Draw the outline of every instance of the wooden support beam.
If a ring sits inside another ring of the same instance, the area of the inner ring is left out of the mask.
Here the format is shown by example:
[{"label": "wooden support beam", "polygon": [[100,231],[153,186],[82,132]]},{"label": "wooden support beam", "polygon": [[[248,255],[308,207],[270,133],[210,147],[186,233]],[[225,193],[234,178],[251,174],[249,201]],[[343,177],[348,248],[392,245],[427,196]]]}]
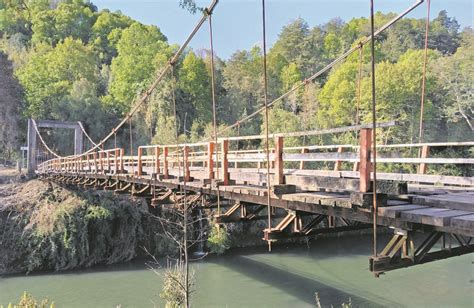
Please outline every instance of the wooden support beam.
[{"label": "wooden support beam", "polygon": [[207,167],[208,175],[208,179],[214,179],[214,162],[213,157],[215,150],[215,142],[209,142],[208,145]]},{"label": "wooden support beam", "polygon": [[274,185],[284,184],[284,177],[283,170],[284,166],[283,157],[283,137],[279,136],[275,138],[275,144],[274,163],[275,181]]},{"label": "wooden support beam", "polygon": [[229,174],[228,170],[229,164],[228,157],[229,141],[227,140],[222,140],[221,149],[222,147],[221,154],[222,152],[222,157],[221,162],[222,160],[222,177],[223,185],[229,185]]},{"label": "wooden support beam", "polygon": [[371,162],[370,158],[371,154],[372,138],[372,129],[365,128],[360,131],[360,147],[359,151],[360,159],[360,163],[359,167],[360,171],[360,192],[367,192],[370,190],[371,174]]},{"label": "wooden support beam", "polygon": [[[423,145],[421,149],[421,158],[428,158],[429,152],[429,146],[427,145]],[[420,174],[426,174],[427,168],[427,167],[426,163],[422,163],[419,165],[418,172]]]}]

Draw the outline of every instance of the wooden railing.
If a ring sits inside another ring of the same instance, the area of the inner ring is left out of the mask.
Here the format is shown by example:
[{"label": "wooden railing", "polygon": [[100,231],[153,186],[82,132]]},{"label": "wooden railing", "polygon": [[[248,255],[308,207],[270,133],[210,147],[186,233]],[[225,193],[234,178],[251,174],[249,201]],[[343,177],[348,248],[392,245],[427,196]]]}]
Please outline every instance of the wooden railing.
[{"label": "wooden railing", "polygon": [[[148,145],[138,147],[137,155],[125,156],[123,147],[75,156],[49,160],[39,165],[38,173],[74,173],[129,174],[141,177],[150,175],[156,178],[167,179],[179,177],[187,181],[194,179],[211,180],[218,180],[224,185],[228,185],[232,180],[246,183],[261,184],[267,181],[262,175],[266,173],[266,153],[262,148],[229,150],[231,143],[265,138],[259,135],[223,138],[219,138],[217,142],[208,142],[167,145]],[[370,128],[359,126],[359,145],[313,145],[293,147],[284,147],[285,138],[303,135],[303,132],[271,135],[274,145],[270,150],[271,184],[284,184],[286,175],[309,175],[360,178],[360,191],[365,192],[370,188],[372,157],[371,158],[372,132]],[[441,147],[473,147],[474,141],[463,142],[377,145],[378,149],[385,151],[404,148],[421,148],[421,157],[402,157],[378,154],[377,162],[389,164],[393,163],[418,165],[418,174],[381,173],[377,172],[378,178],[419,182],[464,185],[474,185],[474,177],[452,177],[440,175],[426,175],[427,165],[434,164],[463,164],[473,166],[474,158],[429,158],[430,148]],[[333,164],[332,170],[320,170],[308,167],[307,163],[324,162]],[[352,164],[352,171],[343,170],[343,163]],[[316,135],[322,132],[306,132],[306,135]],[[290,165],[294,168],[284,169]]]}]

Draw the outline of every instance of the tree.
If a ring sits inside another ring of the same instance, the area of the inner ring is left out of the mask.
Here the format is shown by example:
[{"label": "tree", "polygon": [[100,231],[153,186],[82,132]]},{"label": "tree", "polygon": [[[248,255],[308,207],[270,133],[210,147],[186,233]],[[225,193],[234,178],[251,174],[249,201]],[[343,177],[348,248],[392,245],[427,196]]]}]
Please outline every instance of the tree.
[{"label": "tree", "polygon": [[[263,79],[261,50],[257,47],[253,47],[251,51],[238,51],[232,55],[223,71],[224,81],[224,86],[227,90],[227,94],[229,103],[224,110],[229,116],[230,122],[234,122],[245,115],[251,113],[263,105]],[[259,132],[259,123],[254,121],[250,124],[246,124],[249,133],[255,133]]]},{"label": "tree", "polygon": [[127,16],[121,14],[120,12],[114,13],[104,10],[99,13],[97,18],[91,29],[92,31],[90,40],[97,50],[101,59],[104,63],[109,64],[113,58],[117,56],[117,44],[121,36],[122,30],[128,27],[133,23],[132,19]]},{"label": "tree", "polygon": [[179,71],[178,82],[178,86],[180,90],[178,113],[182,121],[185,112],[190,120],[187,126],[191,127],[192,123],[192,119],[199,117],[199,119],[205,122],[209,122],[212,121],[212,106],[210,77],[207,69],[204,60],[196,55],[192,50],[185,57]]},{"label": "tree", "polygon": [[109,89],[110,99],[105,101],[114,108],[121,113],[128,111],[135,97],[148,85],[153,74],[156,70],[162,55],[170,52],[165,37],[156,26],[146,26],[136,22],[129,27],[123,30],[121,37],[117,44],[118,55],[112,60],[111,67],[111,81]]},{"label": "tree", "polygon": [[93,9],[88,3],[84,3],[83,0],[72,0],[70,1],[60,2],[56,9],[52,10],[44,10],[33,16],[32,23],[32,32],[33,30],[32,42],[37,44],[40,43],[46,43],[54,45],[68,37],[79,39],[84,42],[88,42],[90,30],[95,20],[95,17]]},{"label": "tree", "polygon": [[[377,121],[382,122],[396,120],[400,123],[392,128],[385,130],[380,130],[380,136],[384,143],[393,142],[413,142],[418,140],[420,109],[423,54],[423,50],[409,50],[401,56],[397,63],[393,64],[387,61],[380,62],[376,68],[376,88],[377,110]],[[425,139],[428,140],[437,136],[437,130],[439,118],[435,116],[439,111],[439,102],[436,98],[437,92],[434,86],[435,80],[435,75],[428,71],[426,82],[426,90],[427,96],[425,100],[424,114],[425,130]],[[361,121],[365,123],[371,123],[371,80],[369,75],[362,80],[361,89],[362,96],[361,101]],[[428,54],[428,60],[431,64],[439,57],[439,53],[431,50]],[[431,127],[435,129],[428,129]]]},{"label": "tree", "polygon": [[[165,273],[165,282],[162,293],[159,295],[167,301],[167,306],[174,307],[190,307],[191,303],[191,297],[194,292],[194,273],[189,265],[191,249],[197,244],[204,242],[204,235],[208,232],[202,229],[196,230],[196,225],[201,223],[207,221],[207,217],[193,215],[193,214],[198,203],[204,202],[203,196],[194,195],[187,191],[185,180],[179,192],[175,192],[170,199],[174,204],[163,205],[161,215],[153,217],[161,224],[163,232],[158,235],[174,244],[177,250],[177,258],[169,257],[173,261],[167,264],[167,269]],[[150,254],[154,262],[148,266],[158,274],[156,270],[160,265],[156,258]],[[177,148],[179,159],[183,159],[183,148]],[[201,258],[206,257],[205,253]]]},{"label": "tree", "polygon": [[21,84],[25,89],[27,104],[27,115],[36,118],[44,118],[63,119],[62,112],[68,112],[61,109],[58,104],[62,99],[69,95],[75,82],[84,79],[95,85],[98,80],[98,69],[96,57],[91,47],[83,45],[81,41],[68,38],[54,48],[43,45],[37,46],[36,52],[26,64],[15,72]]},{"label": "tree", "polygon": [[430,26],[429,41],[429,48],[435,49],[439,51],[443,54],[449,55],[454,53],[459,46],[460,42],[460,38],[459,31],[460,26],[455,18],[448,17],[446,10],[442,10],[435,19],[431,22]]},{"label": "tree", "polygon": [[448,95],[444,105],[444,113],[450,123],[456,123],[460,121],[466,124],[470,129],[472,134],[474,130],[474,91],[473,87],[474,81],[474,68],[472,64],[474,61],[474,35],[471,29],[464,32],[464,38],[463,42],[454,55],[442,58],[436,65],[432,65],[441,80],[440,85],[446,90]]}]

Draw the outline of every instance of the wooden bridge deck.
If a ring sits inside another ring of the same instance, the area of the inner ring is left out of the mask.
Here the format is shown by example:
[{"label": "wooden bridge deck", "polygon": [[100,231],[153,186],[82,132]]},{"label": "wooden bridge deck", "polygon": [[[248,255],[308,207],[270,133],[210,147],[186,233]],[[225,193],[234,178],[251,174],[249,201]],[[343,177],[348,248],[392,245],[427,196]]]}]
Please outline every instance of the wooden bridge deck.
[{"label": "wooden bridge deck", "polygon": [[[378,224],[385,226],[401,228],[407,230],[420,230],[427,231],[434,230],[474,237],[474,187],[434,187],[430,185],[408,185],[408,191],[404,194],[389,194],[386,203],[378,208]],[[351,191],[313,184],[309,187],[295,185],[295,192],[276,194],[272,192],[271,197],[271,205],[276,208],[335,216],[365,223],[372,223],[372,214],[370,208],[363,204],[356,204],[351,198]],[[149,185],[162,189],[180,190],[185,182],[176,178],[164,179],[154,174],[137,176],[132,174],[132,167],[127,167],[127,173],[119,173],[102,174],[83,172],[73,174],[60,172],[47,174],[50,179],[64,181],[74,179],[76,183],[82,183],[86,180],[106,180],[108,184],[117,181],[124,183],[133,183],[134,190]],[[231,200],[263,205],[267,205],[267,189],[265,185],[247,184],[243,183],[223,186],[217,186],[202,180],[193,180],[186,182],[187,191],[216,196]],[[343,183],[345,179],[333,178],[337,183]],[[178,173],[178,169],[170,169],[170,173]],[[351,183],[354,179],[347,178],[347,183]],[[329,181],[330,186],[336,182]],[[233,178],[232,171],[229,178]]]}]

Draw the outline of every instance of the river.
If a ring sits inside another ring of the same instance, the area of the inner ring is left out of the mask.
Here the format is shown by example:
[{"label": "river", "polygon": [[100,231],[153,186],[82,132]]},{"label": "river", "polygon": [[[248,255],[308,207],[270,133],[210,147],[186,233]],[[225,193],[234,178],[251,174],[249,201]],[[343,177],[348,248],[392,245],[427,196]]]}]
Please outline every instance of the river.
[{"label": "river", "polygon": [[[345,237],[321,239],[311,242],[310,248],[299,246],[277,246],[272,253],[268,253],[262,248],[235,250],[221,257],[210,257],[200,262],[194,262],[192,266],[196,273],[197,290],[192,299],[193,307],[314,307],[314,293],[318,291],[322,305],[338,307],[350,298],[354,307],[474,307],[474,275],[473,254],[453,258],[390,272],[377,279],[368,271],[368,257],[372,241],[369,235],[345,235]],[[163,301],[158,296],[161,286],[161,278],[146,268],[143,261],[136,261],[125,264],[96,267],[91,269],[61,273],[6,277],[0,278],[0,304],[5,304],[18,298],[26,290],[37,298],[46,297],[53,299],[57,307],[140,307],[164,307]]]}]

